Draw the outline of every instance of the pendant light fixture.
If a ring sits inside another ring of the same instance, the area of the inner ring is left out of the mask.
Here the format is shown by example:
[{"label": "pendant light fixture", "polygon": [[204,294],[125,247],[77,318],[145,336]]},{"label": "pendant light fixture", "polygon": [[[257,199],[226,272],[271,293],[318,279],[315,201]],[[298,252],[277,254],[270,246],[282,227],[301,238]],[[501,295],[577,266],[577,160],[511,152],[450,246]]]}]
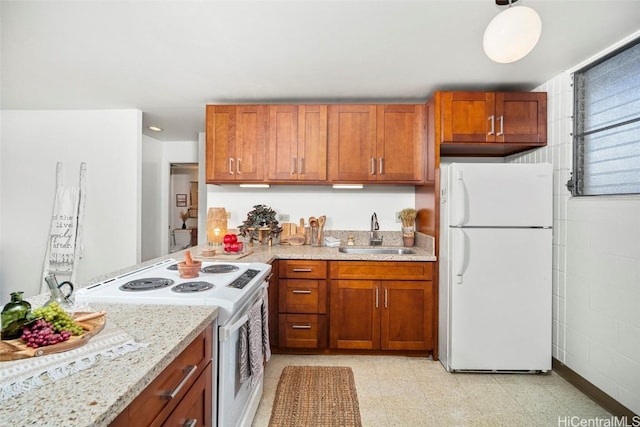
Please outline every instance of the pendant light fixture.
[{"label": "pendant light fixture", "polygon": [[519,0],[495,0],[497,6],[503,6],[508,5],[508,8],[502,11],[492,19],[485,31],[483,41],[483,48],[488,57],[497,63],[509,63],[517,61],[527,55],[536,45],[541,35],[542,27],[540,16],[534,9],[526,6],[513,6]]}]

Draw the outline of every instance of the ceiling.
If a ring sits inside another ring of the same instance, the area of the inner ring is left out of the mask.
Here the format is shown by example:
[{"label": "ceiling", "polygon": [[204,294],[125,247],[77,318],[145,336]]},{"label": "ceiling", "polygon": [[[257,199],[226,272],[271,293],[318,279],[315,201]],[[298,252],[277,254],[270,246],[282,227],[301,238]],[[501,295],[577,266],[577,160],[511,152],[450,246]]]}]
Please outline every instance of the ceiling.
[{"label": "ceiling", "polygon": [[[163,141],[195,141],[204,128],[205,104],[262,103],[423,102],[437,89],[514,89],[529,90],[630,35],[640,30],[640,0],[520,0],[521,4],[536,9],[544,25],[541,39],[531,54],[513,64],[497,64],[488,59],[482,51],[482,37],[487,24],[500,10],[493,0],[462,0],[364,1],[356,0],[278,1],[154,0],[146,1],[69,1],[1,0],[0,5],[1,34],[0,106],[5,109],[141,109],[146,134]],[[152,124],[165,129],[157,134],[145,128]]]}]

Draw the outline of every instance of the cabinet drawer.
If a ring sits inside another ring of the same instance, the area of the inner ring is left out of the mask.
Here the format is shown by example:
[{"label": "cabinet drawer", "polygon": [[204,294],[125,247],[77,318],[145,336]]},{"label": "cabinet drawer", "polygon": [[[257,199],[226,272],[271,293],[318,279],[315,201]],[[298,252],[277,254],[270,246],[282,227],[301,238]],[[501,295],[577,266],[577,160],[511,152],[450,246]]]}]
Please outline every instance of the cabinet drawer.
[{"label": "cabinet drawer", "polygon": [[279,278],[297,278],[320,279],[327,277],[327,261],[303,260],[279,260]]},{"label": "cabinet drawer", "polygon": [[433,262],[385,261],[372,262],[352,261],[332,261],[330,264],[330,275],[331,279],[371,279],[404,280],[431,280],[433,276]]},{"label": "cabinet drawer", "polygon": [[279,313],[296,313],[325,314],[327,303],[327,285],[325,280],[283,279],[279,281]]},{"label": "cabinet drawer", "polygon": [[285,348],[326,348],[327,344],[327,322],[326,315],[285,314],[279,314],[279,346]]},{"label": "cabinet drawer", "polygon": [[163,427],[182,427],[186,426],[201,427],[209,427],[213,425],[212,416],[212,368],[210,362],[207,367],[199,377],[191,388],[163,425]]},{"label": "cabinet drawer", "polygon": [[197,337],[132,403],[129,408],[129,426],[141,426],[160,425],[173,410],[185,395],[212,359],[212,348],[213,326],[210,326]]}]

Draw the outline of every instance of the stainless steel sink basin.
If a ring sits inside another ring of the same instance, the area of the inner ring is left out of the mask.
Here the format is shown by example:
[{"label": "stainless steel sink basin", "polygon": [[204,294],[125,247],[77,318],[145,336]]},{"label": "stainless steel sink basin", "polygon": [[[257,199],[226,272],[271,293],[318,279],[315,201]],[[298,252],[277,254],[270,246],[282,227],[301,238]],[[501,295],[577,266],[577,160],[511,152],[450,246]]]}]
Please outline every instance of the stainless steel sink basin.
[{"label": "stainless steel sink basin", "polygon": [[400,248],[378,247],[339,247],[339,252],[345,253],[358,254],[389,254],[396,255],[415,254],[414,250],[406,248]]}]

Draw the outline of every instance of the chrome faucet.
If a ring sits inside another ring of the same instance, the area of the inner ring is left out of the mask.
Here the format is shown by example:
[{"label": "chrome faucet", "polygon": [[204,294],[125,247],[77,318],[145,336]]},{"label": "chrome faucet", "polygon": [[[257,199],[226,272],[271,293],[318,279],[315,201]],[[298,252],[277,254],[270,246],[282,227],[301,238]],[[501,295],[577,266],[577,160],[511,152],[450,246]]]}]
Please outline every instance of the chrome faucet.
[{"label": "chrome faucet", "polygon": [[379,231],[379,226],[377,218],[377,214],[374,212],[371,218],[370,231],[370,235],[369,244],[373,246],[377,246],[382,244],[382,240],[383,240],[382,236],[379,236],[378,229]]}]

